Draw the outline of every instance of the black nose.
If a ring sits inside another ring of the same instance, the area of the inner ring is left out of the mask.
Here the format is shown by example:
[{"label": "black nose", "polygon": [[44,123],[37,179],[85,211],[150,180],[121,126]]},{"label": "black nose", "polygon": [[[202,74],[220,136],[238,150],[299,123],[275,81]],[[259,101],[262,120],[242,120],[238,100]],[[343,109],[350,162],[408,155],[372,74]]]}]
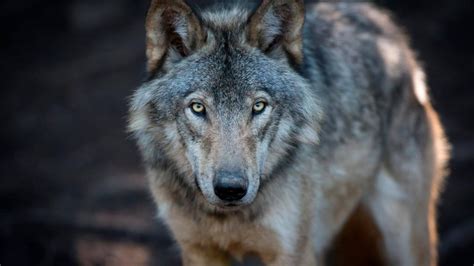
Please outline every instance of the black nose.
[{"label": "black nose", "polygon": [[245,196],[247,192],[248,182],[244,175],[237,172],[220,171],[216,173],[214,181],[214,191],[217,196],[221,199],[225,201],[236,201],[241,199]]}]

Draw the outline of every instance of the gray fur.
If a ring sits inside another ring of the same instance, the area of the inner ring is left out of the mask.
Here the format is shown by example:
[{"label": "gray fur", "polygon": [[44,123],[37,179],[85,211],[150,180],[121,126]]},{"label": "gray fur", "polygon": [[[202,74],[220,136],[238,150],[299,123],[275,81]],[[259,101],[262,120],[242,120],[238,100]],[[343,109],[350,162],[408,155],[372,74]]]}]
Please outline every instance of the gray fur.
[{"label": "gray fur", "polygon": [[[218,252],[241,256],[231,245],[253,246],[238,237],[260,226],[275,233],[276,238],[286,243],[278,243],[279,252],[301,255],[289,258],[264,259],[263,251],[246,248],[241,252],[260,254],[264,262],[273,265],[308,265],[321,260],[333,237],[358,205],[365,206],[373,216],[385,239],[388,261],[394,265],[433,265],[436,260],[436,235],[433,230],[434,209],[447,157],[447,147],[441,127],[426,95],[422,71],[409,48],[405,37],[385,13],[367,4],[320,4],[307,7],[302,43],[303,61],[298,60],[298,42],[276,39],[297,21],[287,21],[268,12],[262,21],[264,28],[258,35],[266,41],[258,44],[250,42],[248,24],[254,11],[238,6],[231,9],[214,9],[198,14],[205,41],[192,47],[185,56],[170,52],[158,60],[156,68],[151,67],[150,78],[134,94],[130,109],[130,130],[136,139],[147,168],[151,187],[163,218],[167,221],[183,249],[184,263],[198,262],[184,253],[192,253],[189,243],[199,236],[183,236],[177,221],[186,220],[208,240],[194,240],[217,248]],[[250,185],[246,196],[233,207],[228,207],[214,195],[212,187],[215,170],[243,170]],[[206,117],[196,116],[188,107],[196,98],[206,105]],[[263,114],[252,115],[252,107],[256,99],[268,101],[268,107]],[[418,230],[427,232],[408,235],[409,241],[399,238],[393,231],[396,227],[400,230]],[[400,223],[391,220],[387,207],[407,217]],[[315,259],[305,259],[301,248],[311,250],[316,255]],[[270,3],[297,5],[296,1],[264,1]],[[229,236],[225,239],[210,237],[218,231]],[[184,39],[182,25],[187,25],[181,18],[175,21],[181,25],[180,35]],[[419,212],[426,216],[425,221],[415,221]],[[305,231],[312,236],[310,242],[301,237]],[[227,228],[241,233],[230,233]],[[267,50],[272,41],[275,46]]]}]

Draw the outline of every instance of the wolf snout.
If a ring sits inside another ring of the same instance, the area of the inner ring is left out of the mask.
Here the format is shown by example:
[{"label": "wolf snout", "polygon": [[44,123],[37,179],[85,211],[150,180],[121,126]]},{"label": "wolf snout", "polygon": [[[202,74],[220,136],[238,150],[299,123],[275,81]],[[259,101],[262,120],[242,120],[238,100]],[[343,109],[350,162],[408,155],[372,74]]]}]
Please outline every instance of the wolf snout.
[{"label": "wolf snout", "polygon": [[215,195],[224,201],[230,202],[239,200],[243,198],[247,193],[248,185],[248,181],[242,173],[238,172],[222,171],[217,172],[213,183]]}]

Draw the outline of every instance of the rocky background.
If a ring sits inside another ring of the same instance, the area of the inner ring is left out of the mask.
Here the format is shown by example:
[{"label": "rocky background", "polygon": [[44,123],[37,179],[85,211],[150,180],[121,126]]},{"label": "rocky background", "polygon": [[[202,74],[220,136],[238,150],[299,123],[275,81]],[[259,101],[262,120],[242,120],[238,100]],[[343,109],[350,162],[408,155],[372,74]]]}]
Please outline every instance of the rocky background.
[{"label": "rocky background", "polygon": [[[3,0],[0,4],[0,69],[1,79],[0,116],[1,120],[0,141],[0,262],[2,266],[25,265],[179,265],[179,254],[166,229],[156,220],[151,198],[148,193],[137,151],[125,132],[127,99],[144,77],[144,17],[148,2],[144,0],[48,0]],[[380,0],[376,2],[389,9],[412,38],[412,43],[426,69],[434,103],[440,114],[454,148],[450,174],[440,206],[439,219],[441,265],[472,265],[474,260],[474,180],[470,172],[474,162],[474,87],[471,82],[474,77],[474,3],[470,0]],[[193,1],[200,5],[207,1]]]}]

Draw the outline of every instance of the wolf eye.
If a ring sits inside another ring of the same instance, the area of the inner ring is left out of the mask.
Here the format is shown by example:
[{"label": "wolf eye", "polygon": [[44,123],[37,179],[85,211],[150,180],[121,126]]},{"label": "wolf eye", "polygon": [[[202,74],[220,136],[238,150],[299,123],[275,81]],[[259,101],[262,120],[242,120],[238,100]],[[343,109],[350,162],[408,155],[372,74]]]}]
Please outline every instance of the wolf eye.
[{"label": "wolf eye", "polygon": [[254,114],[258,114],[262,113],[265,109],[267,105],[264,101],[259,101],[255,103],[253,107],[253,112]]},{"label": "wolf eye", "polygon": [[193,103],[192,103],[190,107],[191,107],[191,109],[195,114],[202,115],[205,113],[205,108],[203,104],[199,103],[195,103],[197,102]]}]

